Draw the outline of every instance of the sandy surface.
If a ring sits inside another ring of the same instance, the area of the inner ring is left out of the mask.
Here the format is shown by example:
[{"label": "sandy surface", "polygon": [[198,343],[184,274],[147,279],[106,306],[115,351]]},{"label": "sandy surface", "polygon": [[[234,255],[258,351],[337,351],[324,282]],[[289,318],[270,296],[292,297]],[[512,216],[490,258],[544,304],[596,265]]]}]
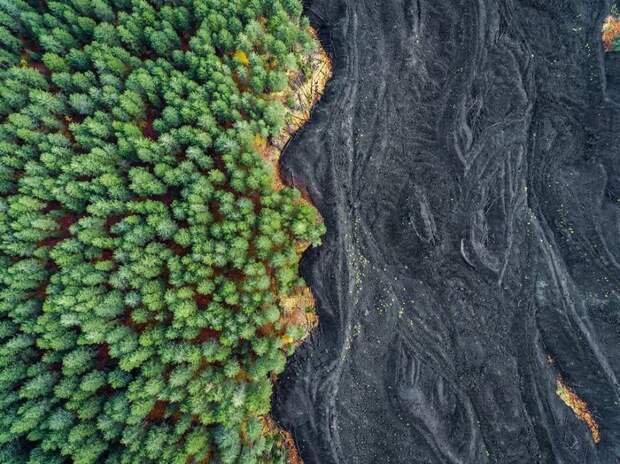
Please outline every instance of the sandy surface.
[{"label": "sandy surface", "polygon": [[314,0],[307,9],[334,61],[334,76],[310,121],[286,147],[281,166],[284,177],[307,191],[325,219],[328,230],[323,246],[307,255],[301,267],[318,303],[319,327],[299,350],[279,382],[274,404],[278,422],[293,432],[305,464],[354,463],[619,463],[620,450],[620,57],[602,54],[601,25],[609,10],[603,0]]}]

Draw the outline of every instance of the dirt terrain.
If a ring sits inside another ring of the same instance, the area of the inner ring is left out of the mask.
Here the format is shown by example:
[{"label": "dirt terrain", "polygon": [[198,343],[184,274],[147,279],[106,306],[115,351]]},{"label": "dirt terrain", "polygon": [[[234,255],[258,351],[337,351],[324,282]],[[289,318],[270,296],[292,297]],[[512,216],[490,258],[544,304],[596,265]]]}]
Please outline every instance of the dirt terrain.
[{"label": "dirt terrain", "polygon": [[279,382],[273,405],[279,424],[292,431],[305,464],[356,463],[517,463],[616,464],[620,455],[620,57],[602,52],[601,27],[611,5],[603,0],[316,0],[307,2],[307,11],[334,63],[334,76],[308,123],[287,146],[280,166],[285,179],[307,192],[324,217],[328,232],[323,246],[307,254],[301,267],[318,303],[319,326],[296,354]]}]

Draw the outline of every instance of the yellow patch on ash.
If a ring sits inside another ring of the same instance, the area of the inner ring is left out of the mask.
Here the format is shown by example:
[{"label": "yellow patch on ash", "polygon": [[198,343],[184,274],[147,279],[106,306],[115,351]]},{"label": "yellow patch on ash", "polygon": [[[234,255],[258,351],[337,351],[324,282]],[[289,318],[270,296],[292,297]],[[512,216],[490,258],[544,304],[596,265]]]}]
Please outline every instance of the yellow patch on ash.
[{"label": "yellow patch on ash", "polygon": [[620,18],[614,15],[609,15],[605,20],[602,30],[602,39],[604,46],[605,51],[611,51],[614,40],[620,35]]},{"label": "yellow patch on ash", "polygon": [[589,410],[586,402],[581,399],[571,388],[564,384],[563,380],[558,376],[556,380],[556,393],[560,398],[573,412],[580,420],[586,423],[590,430],[594,443],[598,444],[600,442],[601,438],[598,424]]}]

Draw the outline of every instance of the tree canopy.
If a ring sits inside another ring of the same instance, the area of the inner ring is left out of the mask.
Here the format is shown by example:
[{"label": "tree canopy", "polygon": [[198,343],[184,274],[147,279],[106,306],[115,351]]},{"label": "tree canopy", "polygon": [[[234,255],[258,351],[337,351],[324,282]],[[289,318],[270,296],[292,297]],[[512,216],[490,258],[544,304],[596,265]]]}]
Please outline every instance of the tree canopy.
[{"label": "tree canopy", "polygon": [[299,243],[318,244],[324,229],[314,211],[293,188],[274,189],[273,172],[257,151],[255,139],[275,136],[283,128],[286,104],[273,96],[289,86],[289,77],[314,46],[297,0],[0,0],[0,337],[0,462],[7,464],[237,463],[281,463],[286,457],[276,435],[264,428],[261,419],[269,411],[273,375],[282,372],[289,349],[283,340],[299,339],[304,333],[283,319],[279,301],[304,285],[297,271]]}]

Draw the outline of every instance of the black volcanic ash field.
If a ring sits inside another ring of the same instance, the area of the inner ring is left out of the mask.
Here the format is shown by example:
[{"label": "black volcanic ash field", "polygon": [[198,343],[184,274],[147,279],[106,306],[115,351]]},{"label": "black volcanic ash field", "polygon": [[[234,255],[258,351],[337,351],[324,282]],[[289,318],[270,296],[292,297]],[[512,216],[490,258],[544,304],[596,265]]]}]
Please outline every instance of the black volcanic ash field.
[{"label": "black volcanic ash field", "polygon": [[[620,73],[620,57],[602,54],[600,27],[610,8],[605,1],[497,0],[315,0],[306,6],[334,60],[334,77],[311,120],[286,150],[282,169],[288,180],[309,190],[329,229],[322,248],[306,256],[303,271],[317,298],[320,326],[295,356],[280,381],[274,404],[279,422],[293,432],[305,464],[364,463],[611,463],[620,463]],[[599,428],[600,442],[596,444],[592,430],[557,395],[559,378],[583,400]]]}]

